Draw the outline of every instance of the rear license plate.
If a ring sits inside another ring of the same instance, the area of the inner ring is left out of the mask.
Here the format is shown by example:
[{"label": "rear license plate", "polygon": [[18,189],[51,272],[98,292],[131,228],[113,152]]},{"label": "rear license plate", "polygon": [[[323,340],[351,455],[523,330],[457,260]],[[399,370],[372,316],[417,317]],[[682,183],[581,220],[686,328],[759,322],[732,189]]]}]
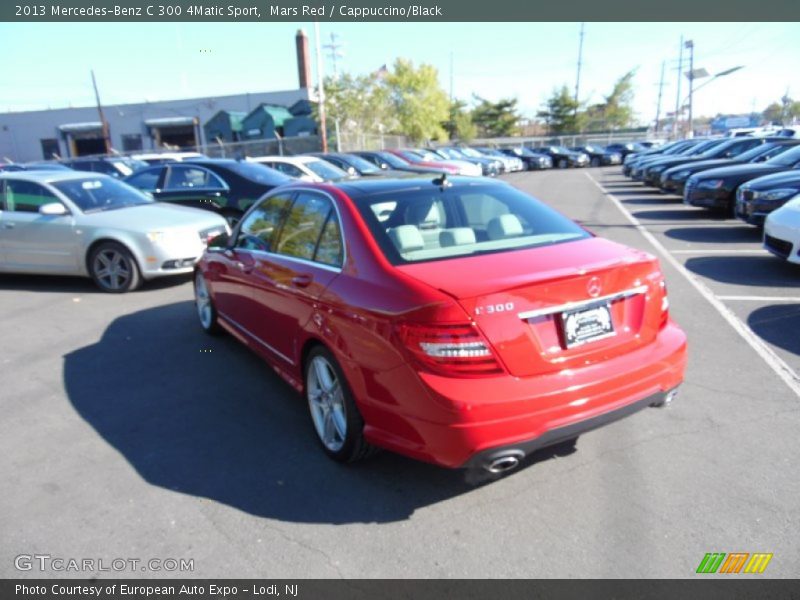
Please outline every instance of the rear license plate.
[{"label": "rear license plate", "polygon": [[565,342],[568,349],[585,343],[602,339],[615,335],[609,304],[599,304],[591,307],[562,313],[561,318]]}]

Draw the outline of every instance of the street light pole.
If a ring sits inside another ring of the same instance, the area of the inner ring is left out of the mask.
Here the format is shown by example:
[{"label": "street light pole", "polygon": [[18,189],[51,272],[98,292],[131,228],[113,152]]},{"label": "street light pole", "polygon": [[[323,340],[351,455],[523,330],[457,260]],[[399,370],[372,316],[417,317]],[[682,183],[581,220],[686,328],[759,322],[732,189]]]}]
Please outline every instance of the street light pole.
[{"label": "street light pole", "polygon": [[693,63],[694,51],[694,47],[692,39],[686,42],[686,47],[690,50],[689,79],[689,92],[688,125],[688,137],[692,139],[694,134],[693,125],[693,93],[694,71]]}]

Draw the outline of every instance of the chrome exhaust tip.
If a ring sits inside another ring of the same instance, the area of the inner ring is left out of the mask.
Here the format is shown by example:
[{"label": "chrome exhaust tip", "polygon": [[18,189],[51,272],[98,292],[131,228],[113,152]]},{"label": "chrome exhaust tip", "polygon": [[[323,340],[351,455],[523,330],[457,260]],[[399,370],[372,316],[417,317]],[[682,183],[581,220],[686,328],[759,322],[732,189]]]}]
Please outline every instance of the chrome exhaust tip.
[{"label": "chrome exhaust tip", "polygon": [[488,462],[485,468],[489,473],[498,474],[514,469],[519,465],[520,457],[516,452],[512,454],[508,454],[493,458],[492,460]]},{"label": "chrome exhaust tip", "polygon": [[663,408],[669,406],[678,395],[678,388],[674,388],[665,394],[662,400],[651,405],[658,408]]}]

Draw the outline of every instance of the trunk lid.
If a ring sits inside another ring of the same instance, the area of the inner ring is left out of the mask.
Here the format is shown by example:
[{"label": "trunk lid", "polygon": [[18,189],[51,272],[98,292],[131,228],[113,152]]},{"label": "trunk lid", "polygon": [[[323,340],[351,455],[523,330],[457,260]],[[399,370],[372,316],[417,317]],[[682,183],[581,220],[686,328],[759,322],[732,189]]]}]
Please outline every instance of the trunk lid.
[{"label": "trunk lid", "polygon": [[[661,323],[662,276],[656,259],[651,255],[599,238],[589,239],[532,249],[399,266],[399,270],[448,294],[458,302],[486,337],[498,357],[514,376],[524,376],[586,366],[630,351],[654,340]],[[593,334],[591,338],[570,340],[567,329],[574,331],[577,326],[579,332]],[[608,316],[613,327],[613,333],[606,330]]]}]

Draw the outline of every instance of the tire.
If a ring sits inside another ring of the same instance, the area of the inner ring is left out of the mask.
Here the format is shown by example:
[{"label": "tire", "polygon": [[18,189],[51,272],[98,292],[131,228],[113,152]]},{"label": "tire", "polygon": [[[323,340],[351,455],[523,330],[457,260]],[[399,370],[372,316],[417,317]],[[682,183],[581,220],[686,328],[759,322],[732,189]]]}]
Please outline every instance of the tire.
[{"label": "tire", "polygon": [[243,214],[237,210],[229,209],[223,209],[220,213],[223,218],[227,221],[231,229],[233,229],[241,218],[242,218]]},{"label": "tire", "polygon": [[330,458],[343,463],[353,462],[365,458],[374,452],[375,448],[366,442],[363,435],[364,422],[336,359],[329,350],[321,346],[316,346],[309,354],[304,365],[304,394],[308,405],[312,423],[316,436],[324,451]]},{"label": "tire", "polygon": [[125,293],[137,289],[140,285],[142,280],[138,264],[128,249],[121,244],[114,242],[103,242],[91,251],[88,262],[88,270],[95,283],[102,291],[110,293]]},{"label": "tire", "polygon": [[599,157],[593,157],[591,160],[590,165],[593,167],[597,167],[601,166],[601,161]]},{"label": "tire", "polygon": [[222,329],[219,324],[218,319],[218,315],[202,272],[198,269],[195,273],[194,280],[194,286],[195,304],[198,316],[202,329],[207,333],[211,335],[217,335],[221,333]]},{"label": "tire", "polygon": [[560,169],[564,169],[568,167],[568,163],[567,159],[559,159],[557,163],[557,167]]}]

